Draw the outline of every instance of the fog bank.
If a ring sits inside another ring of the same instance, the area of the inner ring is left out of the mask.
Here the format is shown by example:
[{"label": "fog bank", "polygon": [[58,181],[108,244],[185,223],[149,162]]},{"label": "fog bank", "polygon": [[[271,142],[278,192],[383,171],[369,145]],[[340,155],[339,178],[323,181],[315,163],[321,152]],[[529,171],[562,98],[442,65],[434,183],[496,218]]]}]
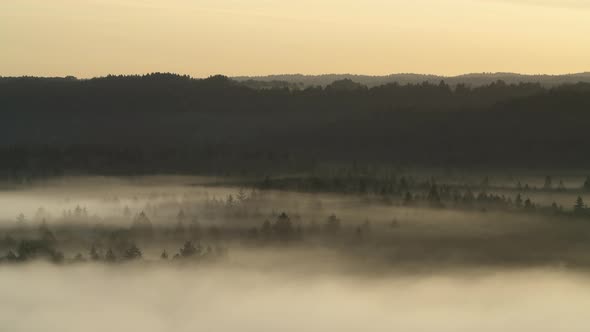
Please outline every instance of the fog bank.
[{"label": "fog bank", "polygon": [[421,275],[391,274],[377,276],[347,275],[335,271],[318,273],[307,271],[305,276],[291,272],[282,272],[280,265],[265,271],[233,264],[206,266],[150,266],[139,264],[112,266],[86,264],[82,265],[56,266],[35,263],[25,265],[0,267],[2,278],[0,285],[0,326],[2,330],[15,332],[54,331],[141,331],[145,332],[186,331],[448,331],[587,331],[586,309],[590,303],[590,284],[587,276],[558,270],[538,270],[459,272]]}]

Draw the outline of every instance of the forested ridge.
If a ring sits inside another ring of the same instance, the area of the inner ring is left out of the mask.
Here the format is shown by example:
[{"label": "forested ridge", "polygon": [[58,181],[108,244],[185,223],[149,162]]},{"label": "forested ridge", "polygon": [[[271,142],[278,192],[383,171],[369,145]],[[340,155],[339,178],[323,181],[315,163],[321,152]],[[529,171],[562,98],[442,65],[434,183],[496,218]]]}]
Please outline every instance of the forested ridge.
[{"label": "forested ridge", "polygon": [[309,171],[323,163],[453,166],[568,167],[582,168],[590,166],[590,155],[586,153],[590,144],[590,83],[578,83],[547,88],[538,83],[508,84],[502,81],[480,86],[441,83],[403,84],[391,83],[370,88],[348,79],[336,81],[329,85],[304,88],[287,82],[236,81],[223,76],[200,79],[177,75],[156,73],[142,76],[111,76],[92,79],[16,77],[0,77],[0,173],[4,176],[54,175],[74,173],[95,174],[132,174],[177,173],[203,174],[235,172],[263,174],[269,172]]},{"label": "forested ridge", "polygon": [[333,74],[310,75],[294,74],[283,74],[263,76],[240,76],[231,78],[240,81],[250,81],[261,82],[267,84],[280,81],[303,87],[319,85],[324,86],[328,85],[337,80],[350,79],[356,82],[372,87],[386,84],[396,82],[400,84],[417,84],[425,82],[437,83],[443,80],[452,86],[463,84],[469,85],[474,87],[487,85],[499,80],[512,84],[517,84],[523,82],[530,82],[539,83],[545,87],[553,87],[564,84],[568,84],[582,82],[590,82],[590,72],[558,75],[550,75],[544,74],[530,75],[506,72],[497,72],[495,73],[473,73],[454,76],[446,76],[427,74],[422,74],[402,73],[386,75],[379,75]]},{"label": "forested ridge", "polygon": [[[346,111],[344,110],[442,110],[470,108],[488,108],[500,102],[522,97],[534,96],[553,91],[560,91],[565,88],[548,89],[537,83],[506,84],[502,81],[496,81],[488,85],[471,87],[465,84],[451,86],[443,81],[435,84],[425,82],[417,84],[406,84],[390,83],[369,88],[349,79],[338,80],[326,86],[311,86],[304,88],[282,81],[267,82],[257,81],[235,81],[227,77],[218,75],[203,79],[195,79],[188,76],[156,73],[142,76],[110,76],[92,79],[19,77],[11,78],[0,78],[2,107],[23,110],[40,109],[88,111],[92,110],[145,111],[290,111],[301,111],[307,109]],[[589,84],[580,84],[566,87],[567,91],[576,91]]]}]

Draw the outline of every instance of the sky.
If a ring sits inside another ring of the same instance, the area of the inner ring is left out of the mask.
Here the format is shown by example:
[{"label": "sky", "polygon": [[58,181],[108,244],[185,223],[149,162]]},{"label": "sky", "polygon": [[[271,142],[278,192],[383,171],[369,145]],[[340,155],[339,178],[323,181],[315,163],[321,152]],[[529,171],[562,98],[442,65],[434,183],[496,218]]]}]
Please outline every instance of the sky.
[{"label": "sky", "polygon": [[0,0],[0,76],[17,76],[21,75],[90,77],[111,74],[140,74],[152,72],[175,72],[201,78],[218,73],[231,76],[294,73],[310,74],[341,73],[380,75],[395,73],[426,73],[449,75],[477,72],[516,72],[530,74],[557,74],[590,71],[590,0],[265,0]]}]

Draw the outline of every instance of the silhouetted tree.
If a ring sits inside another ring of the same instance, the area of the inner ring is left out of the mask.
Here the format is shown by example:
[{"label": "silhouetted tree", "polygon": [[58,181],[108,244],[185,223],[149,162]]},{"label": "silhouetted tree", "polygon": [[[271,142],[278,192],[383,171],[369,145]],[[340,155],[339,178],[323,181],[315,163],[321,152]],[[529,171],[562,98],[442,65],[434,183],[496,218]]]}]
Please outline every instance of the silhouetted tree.
[{"label": "silhouetted tree", "polygon": [[184,236],[185,232],[185,228],[182,220],[178,220],[176,226],[174,230],[174,234],[175,238],[180,239],[182,239]]},{"label": "silhouetted tree", "polygon": [[577,214],[582,214],[585,210],[585,205],[583,200],[581,196],[578,196],[574,205],[574,212]]},{"label": "silhouetted tree", "polygon": [[521,208],[523,206],[523,202],[521,194],[520,193],[518,194],[517,195],[515,199],[515,204],[517,208]]},{"label": "silhouetted tree", "polygon": [[265,220],[262,225],[261,228],[261,234],[267,239],[271,237],[272,233],[272,226],[269,220]]},{"label": "silhouetted tree", "polygon": [[51,247],[51,244],[45,241],[41,240],[21,240],[17,248],[17,254],[19,260],[24,261],[37,258],[43,258],[48,259],[54,262],[61,262],[63,259],[63,254]]},{"label": "silhouetted tree", "polygon": [[399,227],[399,222],[395,217],[390,223],[390,225],[389,223],[390,228],[395,228]]},{"label": "silhouetted tree", "polygon": [[183,246],[180,250],[180,255],[183,257],[189,257],[193,256],[201,254],[200,253],[200,246],[196,246],[191,242],[193,241],[186,241]]},{"label": "silhouetted tree", "polygon": [[199,222],[197,217],[194,217],[192,221],[189,225],[189,229],[188,230],[191,235],[194,239],[199,239],[201,236],[201,226]]},{"label": "silhouetted tree", "polygon": [[246,200],[247,199],[247,195],[243,188],[240,188],[236,197],[239,203],[243,204]]},{"label": "silhouetted tree", "polygon": [[552,189],[552,180],[551,176],[546,176],[543,188],[546,190],[548,190]]},{"label": "silhouetted tree", "polygon": [[399,186],[399,190],[402,192],[407,192],[409,189],[409,185],[407,180],[405,176],[402,176],[400,180]]},{"label": "silhouetted tree", "polygon": [[125,206],[123,211],[123,215],[125,219],[127,219],[131,218],[132,213],[131,212],[131,211],[128,206]]},{"label": "silhouetted tree", "polygon": [[325,229],[327,233],[332,234],[339,232],[341,224],[340,219],[338,218],[333,214],[327,218],[324,229]]},{"label": "silhouetted tree", "polygon": [[437,185],[433,183],[430,188],[428,194],[427,199],[432,207],[440,207],[442,206],[441,199]]},{"label": "silhouetted tree", "polygon": [[7,253],[6,258],[9,262],[14,262],[18,260],[18,258],[16,254],[11,250],[10,249]]},{"label": "silhouetted tree", "polygon": [[45,219],[43,219],[39,227],[40,238],[44,241],[45,241],[49,243],[55,243],[56,241],[55,235],[53,233],[49,228],[47,224]]},{"label": "silhouetted tree", "polygon": [[471,190],[469,189],[467,189],[463,196],[463,198],[462,200],[464,204],[469,205],[473,204],[473,203],[475,200],[475,196]]},{"label": "silhouetted tree", "polygon": [[366,219],[362,225],[362,229],[363,233],[367,234],[371,232],[371,221],[368,219]]},{"label": "silhouetted tree", "polygon": [[153,226],[150,220],[144,212],[142,211],[135,219],[132,225],[131,229],[134,234],[143,237],[152,237],[153,233]]},{"label": "silhouetted tree", "polygon": [[557,190],[560,191],[566,191],[566,188],[563,182],[563,180],[560,180],[558,186]]},{"label": "silhouetted tree", "polygon": [[176,217],[176,219],[178,223],[183,224],[185,222],[186,216],[183,210],[181,209],[178,213]]},{"label": "silhouetted tree", "polygon": [[142,257],[142,253],[140,249],[134,244],[131,244],[125,251],[123,257],[127,260],[132,260],[139,259]]},{"label": "silhouetted tree", "polygon": [[489,187],[489,177],[487,176],[482,180],[481,187],[485,189]]},{"label": "silhouetted tree", "polygon": [[412,204],[414,200],[412,194],[410,192],[406,192],[403,199],[403,204],[406,205],[410,205]]},{"label": "silhouetted tree", "polygon": [[282,241],[287,241],[293,238],[293,232],[294,232],[292,223],[291,223],[290,219],[284,211],[278,216],[276,221],[274,225],[274,231],[278,238]]},{"label": "silhouetted tree", "polygon": [[100,260],[101,258],[99,253],[95,245],[92,245],[90,249],[89,255],[91,260],[96,261]]},{"label": "silhouetted tree", "polygon": [[22,213],[20,213],[17,217],[16,221],[17,225],[17,227],[21,228],[25,228],[27,226],[27,222],[24,214]]},{"label": "silhouetted tree", "polygon": [[117,260],[116,256],[111,248],[110,247],[107,251],[107,253],[105,255],[105,261],[107,262],[111,262],[111,263],[116,261]]}]

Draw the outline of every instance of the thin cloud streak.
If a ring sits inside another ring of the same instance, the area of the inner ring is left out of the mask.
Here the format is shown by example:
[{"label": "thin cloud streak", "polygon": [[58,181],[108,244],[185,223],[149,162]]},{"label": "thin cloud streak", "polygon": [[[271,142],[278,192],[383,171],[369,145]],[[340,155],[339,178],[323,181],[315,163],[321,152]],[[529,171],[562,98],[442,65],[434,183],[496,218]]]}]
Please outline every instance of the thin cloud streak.
[{"label": "thin cloud streak", "polygon": [[505,3],[514,5],[531,6],[536,6],[557,8],[564,9],[590,9],[590,1],[584,0],[528,0],[487,0],[485,1],[494,2]]}]

